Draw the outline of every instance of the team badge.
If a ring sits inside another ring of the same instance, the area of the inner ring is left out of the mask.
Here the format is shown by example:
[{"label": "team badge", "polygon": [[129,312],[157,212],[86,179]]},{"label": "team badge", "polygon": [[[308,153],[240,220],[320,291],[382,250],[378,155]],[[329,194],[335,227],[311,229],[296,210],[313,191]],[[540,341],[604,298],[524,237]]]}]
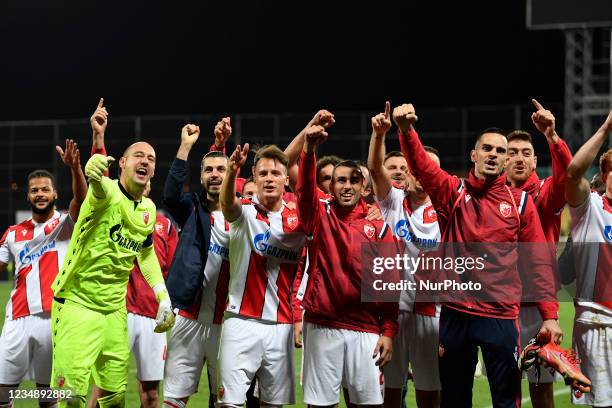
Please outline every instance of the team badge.
[{"label": "team badge", "polygon": [[375,234],[375,228],[373,225],[369,224],[365,224],[363,228],[364,232],[369,239],[373,238]]},{"label": "team badge", "polygon": [[510,204],[504,201],[500,203],[499,208],[501,214],[505,217],[506,217],[510,216],[511,212],[511,208],[512,208]]},{"label": "team badge", "polygon": [[143,213],[143,217],[145,225],[148,224],[149,217],[149,213],[150,212],[146,211]]},{"label": "team badge", "polygon": [[224,394],[224,388],[225,387],[221,386],[218,388],[218,392],[217,394],[219,398],[223,398]]},{"label": "team badge", "polygon": [[65,384],[65,378],[63,377],[59,377],[58,380],[58,387],[63,387]]},{"label": "team badge", "polygon": [[[163,231],[163,225],[160,223],[156,223],[155,225],[155,229],[158,235],[162,235]],[[146,224],[146,221],[145,222]]]},{"label": "team badge", "polygon": [[289,215],[287,218],[287,224],[290,229],[293,230],[297,227],[298,222],[298,218],[297,215]]},{"label": "team badge", "polygon": [[429,207],[425,209],[423,219],[424,217],[424,223],[433,223],[437,221],[437,214],[435,210],[431,205],[430,207]]},{"label": "team badge", "polygon": [[574,391],[574,396],[576,399],[580,399],[583,395],[581,391],[577,389],[572,390]]},{"label": "team badge", "polygon": [[23,236],[26,236],[28,232],[28,231],[24,229],[24,230],[21,231]]},{"label": "team badge", "polygon": [[50,233],[58,226],[59,222],[59,218],[55,218],[46,225],[44,229],[46,235],[48,235]]}]

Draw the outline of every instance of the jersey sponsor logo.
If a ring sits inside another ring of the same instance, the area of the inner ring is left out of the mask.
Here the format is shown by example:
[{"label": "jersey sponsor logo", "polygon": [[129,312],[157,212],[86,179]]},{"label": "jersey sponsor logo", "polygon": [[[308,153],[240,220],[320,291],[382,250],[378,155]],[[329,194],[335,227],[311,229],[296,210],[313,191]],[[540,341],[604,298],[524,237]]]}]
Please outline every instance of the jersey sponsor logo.
[{"label": "jersey sponsor logo", "polygon": [[608,241],[612,242],[612,225],[606,225],[604,228],[604,236]]},{"label": "jersey sponsor logo", "polygon": [[289,215],[287,218],[287,226],[292,230],[294,230],[297,226],[298,222],[298,218],[297,215]]},{"label": "jersey sponsor logo", "polygon": [[364,232],[368,238],[372,239],[374,237],[376,230],[374,226],[370,224],[365,224],[363,228]]},{"label": "jersey sponsor logo", "polygon": [[253,244],[256,250],[267,256],[275,257],[280,259],[293,261],[297,261],[298,257],[298,253],[297,252],[279,248],[268,243],[272,231],[268,229],[265,233],[258,234],[254,236],[253,240]]},{"label": "jersey sponsor logo", "polygon": [[147,224],[148,224],[149,217],[149,213],[150,212],[146,211],[143,214],[143,218],[145,226]]},{"label": "jersey sponsor logo", "polygon": [[406,219],[400,219],[395,226],[395,236],[402,239],[407,242],[411,242],[415,244],[418,248],[434,248],[437,244],[437,238],[431,239],[417,237],[409,228],[411,223]]},{"label": "jersey sponsor logo", "polygon": [[36,261],[46,253],[47,251],[55,249],[56,245],[56,241],[54,240],[43,246],[38,250],[36,252],[30,253],[30,248],[28,244],[25,245],[23,249],[19,252],[18,256],[19,262],[23,265],[21,266],[26,266]]},{"label": "jersey sponsor logo", "polygon": [[512,206],[508,203],[504,201],[499,204],[499,210],[502,215],[503,216],[507,218],[511,213]]},{"label": "jersey sponsor logo", "polygon": [[208,251],[214,254],[215,254],[219,255],[225,259],[229,259],[229,249],[227,248],[212,242],[210,242]]},{"label": "jersey sponsor logo", "polygon": [[130,250],[136,253],[140,252],[141,249],[144,242],[138,242],[126,237],[121,234],[121,231],[123,227],[123,219],[121,224],[117,224],[110,228],[109,235],[111,240],[121,247],[125,249]]}]

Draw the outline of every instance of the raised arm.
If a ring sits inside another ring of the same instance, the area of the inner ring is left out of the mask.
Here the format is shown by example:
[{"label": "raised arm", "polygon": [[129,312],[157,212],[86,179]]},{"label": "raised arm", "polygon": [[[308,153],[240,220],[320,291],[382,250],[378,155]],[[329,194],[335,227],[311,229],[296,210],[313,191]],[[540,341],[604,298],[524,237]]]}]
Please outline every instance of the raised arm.
[{"label": "raised arm", "polygon": [[90,118],[90,122],[92,130],[92,154],[98,153],[104,155],[106,154],[104,142],[104,137],[108,122],[109,113],[104,105],[104,98],[100,98],[99,102],[94,112]]},{"label": "raised arm", "polygon": [[537,100],[531,99],[536,109],[531,118],[534,125],[547,139],[551,156],[552,166],[552,184],[548,186],[548,190],[545,194],[545,198],[549,200],[553,210],[558,212],[565,204],[565,194],[566,172],[572,159],[572,155],[566,143],[557,134],[555,128],[555,118],[551,111],[546,110]]},{"label": "raised arm", "polygon": [[405,104],[393,109],[393,119],[399,129],[399,140],[401,150],[408,163],[411,173],[419,180],[423,187],[430,197],[437,211],[442,214],[446,208],[451,208],[459,193],[460,180],[444,171],[431,158],[425,150],[413,126],[417,119],[414,108],[412,104]]},{"label": "raised arm", "polygon": [[226,152],[226,144],[228,140],[232,133],[231,121],[230,117],[224,117],[216,123],[214,130],[215,142],[210,146],[210,151],[217,151]]},{"label": "raised arm", "polygon": [[77,220],[80,208],[85,199],[87,192],[87,182],[81,167],[80,160],[80,152],[75,141],[66,138],[65,145],[65,150],[58,146],[55,147],[65,165],[69,167],[71,172],[71,181],[73,195],[69,207],[69,212],[73,221]]},{"label": "raised arm", "polygon": [[311,236],[314,232],[317,217],[317,210],[319,205],[319,198],[317,194],[316,175],[316,158],[315,151],[318,146],[325,141],[328,135],[323,126],[318,125],[314,125],[304,130],[304,141],[300,158],[299,163],[298,177],[296,187],[296,193],[298,208],[298,214],[302,225],[306,234]]},{"label": "raised arm", "polygon": [[390,177],[384,166],[385,146],[385,136],[391,126],[390,115],[390,103],[387,101],[385,105],[385,109],[384,113],[380,113],[371,119],[373,129],[370,141],[368,160],[368,165],[373,183],[374,193],[379,201],[382,201],[388,194],[392,186]]},{"label": "raised arm", "polygon": [[298,174],[298,166],[297,162],[302,152],[304,141],[305,133],[311,126],[321,126],[326,129],[333,125],[335,121],[334,115],[328,111],[323,109],[318,111],[305,127],[291,142],[284,151],[289,160],[288,169],[289,180],[291,188],[295,190]]},{"label": "raised arm", "polygon": [[576,153],[567,170],[566,191],[566,199],[568,204],[573,207],[577,207],[585,201],[589,195],[590,189],[589,182],[583,177],[595,159],[600,148],[605,143],[612,128],[612,112],[611,110],[605,121],[602,125],[595,133]]},{"label": "raised arm", "polygon": [[222,211],[225,218],[230,223],[236,220],[240,217],[242,210],[240,200],[236,195],[235,182],[239,170],[246,162],[250,145],[247,143],[242,147],[238,145],[229,160],[229,166],[226,175],[223,180],[219,199]]},{"label": "raised arm", "polygon": [[184,225],[192,209],[192,202],[189,194],[183,192],[183,187],[186,177],[186,169],[188,156],[200,133],[199,127],[192,124],[184,125],[181,131],[181,142],[178,150],[165,181],[163,195],[163,200],[172,216],[180,225]]}]

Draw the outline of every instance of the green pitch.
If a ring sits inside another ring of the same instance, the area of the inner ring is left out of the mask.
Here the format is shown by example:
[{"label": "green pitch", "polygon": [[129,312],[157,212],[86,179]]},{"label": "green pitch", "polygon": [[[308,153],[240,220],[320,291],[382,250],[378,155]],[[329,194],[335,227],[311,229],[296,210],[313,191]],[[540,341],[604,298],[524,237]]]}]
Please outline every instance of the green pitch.
[{"label": "green pitch", "polygon": [[[572,302],[566,301],[560,304],[560,323],[565,334],[562,347],[571,347],[571,333],[574,309]],[[491,407],[491,399],[487,379],[482,377],[474,379],[473,406],[477,408]],[[129,374],[126,407],[136,407],[140,406],[135,380],[136,370],[134,361],[132,360],[129,367]],[[204,373],[201,379],[198,393],[191,397],[188,406],[197,407],[206,407],[208,400],[208,379]],[[569,388],[562,383],[555,383],[555,401],[558,408],[571,407],[570,400]],[[12,284],[0,283],[0,307],[4,308],[8,300]],[[417,407],[411,382],[407,398],[407,407]],[[527,382],[523,380],[523,407],[532,407],[528,400],[528,389]],[[29,400],[27,401],[16,401],[15,407],[39,407],[36,401]],[[298,407],[306,407],[302,402],[302,390],[298,385],[297,394]],[[301,350],[296,351],[296,367],[300,368]],[[35,386],[33,382],[22,383],[22,388],[31,388]],[[295,373],[297,382],[299,385],[299,371]],[[4,323],[3,319],[0,324]]]}]

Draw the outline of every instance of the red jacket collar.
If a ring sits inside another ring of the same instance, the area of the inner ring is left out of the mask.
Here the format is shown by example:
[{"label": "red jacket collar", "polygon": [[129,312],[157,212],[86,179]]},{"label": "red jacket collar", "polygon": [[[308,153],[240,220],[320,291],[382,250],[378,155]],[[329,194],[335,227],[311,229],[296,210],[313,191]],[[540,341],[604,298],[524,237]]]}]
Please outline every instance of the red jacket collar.
[{"label": "red jacket collar", "polygon": [[343,221],[348,222],[358,219],[365,218],[368,213],[368,209],[367,204],[362,197],[357,203],[355,207],[351,208],[344,207],[340,205],[334,200],[332,204],[337,217]]},{"label": "red jacket collar", "polygon": [[471,169],[465,182],[469,190],[472,194],[481,195],[485,194],[488,191],[498,189],[503,189],[506,184],[506,175],[502,171],[502,174],[495,179],[491,180],[482,180],[477,178],[474,173],[474,169]]},{"label": "red jacket collar", "polygon": [[521,186],[520,184],[516,187],[526,192],[531,195],[532,195],[539,189],[541,180],[539,178],[535,170],[534,170]]}]

